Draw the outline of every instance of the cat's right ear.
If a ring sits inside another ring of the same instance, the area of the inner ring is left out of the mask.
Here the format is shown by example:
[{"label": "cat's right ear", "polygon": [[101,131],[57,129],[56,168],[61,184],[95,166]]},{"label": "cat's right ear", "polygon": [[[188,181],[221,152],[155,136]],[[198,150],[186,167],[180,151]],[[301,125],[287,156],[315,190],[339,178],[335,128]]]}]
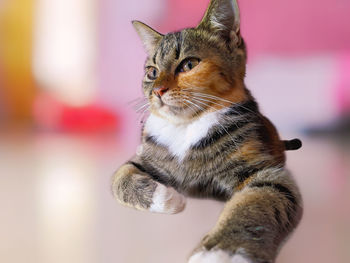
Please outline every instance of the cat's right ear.
[{"label": "cat's right ear", "polygon": [[145,24],[139,21],[132,21],[132,23],[134,27],[142,41],[147,53],[152,54],[157,46],[159,44],[163,37],[163,35],[153,29]]},{"label": "cat's right ear", "polygon": [[197,28],[203,28],[208,30],[213,33],[221,35],[224,39],[229,40],[232,44],[237,45],[241,42],[240,29],[240,13],[238,5],[237,0],[211,0],[205,14]]}]

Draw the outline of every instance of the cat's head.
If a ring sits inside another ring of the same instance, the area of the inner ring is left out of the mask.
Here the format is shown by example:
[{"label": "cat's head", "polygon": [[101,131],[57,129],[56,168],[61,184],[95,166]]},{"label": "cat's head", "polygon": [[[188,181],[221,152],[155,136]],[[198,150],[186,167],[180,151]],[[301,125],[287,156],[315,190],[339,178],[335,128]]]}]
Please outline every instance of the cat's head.
[{"label": "cat's head", "polygon": [[216,110],[228,106],[232,103],[240,103],[248,98],[243,83],[243,79],[245,75],[246,59],[245,45],[240,33],[240,18],[237,0],[212,0],[203,18],[197,27],[185,29],[181,31],[162,35],[150,27],[135,20],[133,24],[143,43],[148,55],[145,65],[145,75],[143,81],[144,92],[150,103],[150,109],[152,113],[177,123],[186,122],[198,117],[205,112]]}]

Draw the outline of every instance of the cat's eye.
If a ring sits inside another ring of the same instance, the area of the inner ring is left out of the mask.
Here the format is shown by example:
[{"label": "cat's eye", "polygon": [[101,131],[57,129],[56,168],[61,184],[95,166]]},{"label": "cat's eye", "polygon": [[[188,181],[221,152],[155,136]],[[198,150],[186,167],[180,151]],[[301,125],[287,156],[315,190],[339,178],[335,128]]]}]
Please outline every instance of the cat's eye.
[{"label": "cat's eye", "polygon": [[157,79],[159,74],[157,69],[154,67],[148,67],[146,70],[146,75],[148,79],[153,80]]},{"label": "cat's eye", "polygon": [[187,72],[191,70],[195,67],[200,63],[200,60],[196,58],[191,58],[184,60],[180,65],[179,72]]}]

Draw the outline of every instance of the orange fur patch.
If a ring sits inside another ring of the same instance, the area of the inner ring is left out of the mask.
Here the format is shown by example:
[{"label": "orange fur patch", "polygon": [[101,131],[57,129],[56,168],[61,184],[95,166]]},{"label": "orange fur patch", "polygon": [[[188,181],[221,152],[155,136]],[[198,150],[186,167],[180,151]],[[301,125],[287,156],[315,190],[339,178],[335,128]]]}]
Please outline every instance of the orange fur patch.
[{"label": "orange fur patch", "polygon": [[257,156],[259,153],[259,146],[261,146],[261,143],[255,140],[250,140],[252,141],[245,142],[242,146],[239,151],[242,158],[243,157],[248,163],[251,159],[252,162],[255,158],[256,161]]},{"label": "orange fur patch", "polygon": [[252,177],[249,177],[236,187],[235,190],[239,191],[242,190],[245,186],[249,184],[254,177],[255,176],[250,176]]},{"label": "orange fur patch", "polygon": [[215,64],[215,62],[208,60],[204,60],[199,63],[199,65],[190,71],[186,73],[181,73],[177,78],[177,85],[186,92],[186,89],[190,89],[191,91],[210,95],[219,97],[227,101],[218,100],[205,98],[198,95],[197,98],[201,99],[210,100],[205,102],[215,109],[219,109],[230,106],[230,102],[234,103],[238,103],[243,101],[247,99],[247,97],[242,84],[241,81],[231,81],[224,75],[220,69],[220,67]]},{"label": "orange fur patch", "polygon": [[274,125],[265,117],[263,117],[263,122],[267,132],[266,134],[268,137],[268,146],[270,149],[270,153],[274,156],[277,161],[277,162],[284,163],[285,161],[285,155],[284,150],[285,150],[283,142],[280,139],[276,129]]}]

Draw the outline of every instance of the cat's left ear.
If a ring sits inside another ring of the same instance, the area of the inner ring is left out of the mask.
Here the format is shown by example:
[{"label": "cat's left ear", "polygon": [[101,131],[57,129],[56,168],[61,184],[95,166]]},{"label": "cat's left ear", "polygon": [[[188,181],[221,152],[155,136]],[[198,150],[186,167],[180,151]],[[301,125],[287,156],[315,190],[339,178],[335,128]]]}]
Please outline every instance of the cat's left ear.
[{"label": "cat's left ear", "polygon": [[233,41],[233,44],[237,45],[241,42],[240,29],[240,13],[238,5],[237,0],[211,0],[208,8],[205,14],[197,28],[206,29],[213,33],[217,33],[227,40]]},{"label": "cat's left ear", "polygon": [[132,21],[132,23],[134,27],[141,39],[143,43],[147,53],[150,55],[154,52],[155,49],[162,39],[163,35],[159,33],[150,27],[143,23],[139,21]]}]

